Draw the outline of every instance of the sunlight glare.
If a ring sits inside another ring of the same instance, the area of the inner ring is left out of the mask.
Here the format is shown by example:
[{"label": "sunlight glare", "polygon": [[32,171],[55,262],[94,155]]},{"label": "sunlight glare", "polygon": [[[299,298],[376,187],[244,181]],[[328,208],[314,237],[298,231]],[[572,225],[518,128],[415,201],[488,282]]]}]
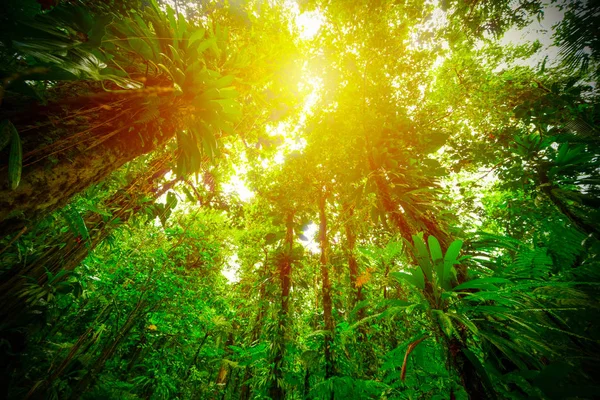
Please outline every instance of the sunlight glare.
[{"label": "sunlight glare", "polygon": [[324,21],[323,15],[317,11],[310,12],[306,12],[299,14],[296,18],[296,23],[300,31],[299,35],[300,39],[304,40],[308,40],[312,39],[316,36],[320,29]]},{"label": "sunlight glare", "polygon": [[303,247],[311,253],[314,254],[318,254],[320,251],[320,246],[318,240],[315,240],[315,236],[319,229],[318,225],[312,222],[311,222],[303,232],[303,234],[309,241],[300,241]]},{"label": "sunlight glare", "polygon": [[246,168],[238,167],[236,170],[236,174],[232,176],[229,182],[223,184],[223,191],[228,194],[236,194],[242,202],[247,202],[251,200],[254,196],[254,192],[249,189],[246,185],[246,183],[243,179],[243,177],[246,173]]},{"label": "sunlight glare", "polygon": [[240,267],[239,259],[237,254],[233,254],[228,258],[226,263],[221,271],[222,275],[227,279],[230,284],[239,282],[240,278],[238,274]]}]

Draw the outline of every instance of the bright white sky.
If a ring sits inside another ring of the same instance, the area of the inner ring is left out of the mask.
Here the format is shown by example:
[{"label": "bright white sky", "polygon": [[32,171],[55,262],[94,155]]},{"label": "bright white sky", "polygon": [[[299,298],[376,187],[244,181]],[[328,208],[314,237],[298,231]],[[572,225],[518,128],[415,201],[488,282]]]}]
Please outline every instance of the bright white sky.
[{"label": "bright white sky", "polygon": [[537,39],[542,45],[542,49],[535,54],[529,60],[525,60],[522,64],[534,67],[539,63],[547,56],[548,58],[547,66],[550,66],[558,60],[558,48],[554,46],[552,36],[554,32],[553,27],[564,18],[564,12],[560,11],[557,6],[553,4],[548,6],[544,11],[544,17],[539,23],[536,19],[527,27],[521,30],[514,28],[509,30],[500,42],[502,45],[513,44],[533,43]]}]

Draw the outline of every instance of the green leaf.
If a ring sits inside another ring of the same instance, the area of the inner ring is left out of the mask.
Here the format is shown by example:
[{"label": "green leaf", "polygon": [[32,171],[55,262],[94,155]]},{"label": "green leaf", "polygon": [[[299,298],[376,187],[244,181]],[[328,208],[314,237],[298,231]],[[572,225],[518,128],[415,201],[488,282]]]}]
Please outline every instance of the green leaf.
[{"label": "green leaf", "polygon": [[210,84],[209,85],[209,86],[217,88],[224,88],[229,86],[233,83],[234,79],[234,76],[230,75],[226,76],[225,76]]},{"label": "green leaf", "polygon": [[136,52],[146,60],[154,60],[154,53],[152,49],[148,43],[142,39],[133,37],[134,38],[128,38],[128,43],[132,50]]},{"label": "green leaf", "polygon": [[509,280],[504,278],[490,277],[485,278],[481,278],[468,281],[461,284],[453,288],[456,291],[471,289],[478,289],[495,290],[499,289],[493,284],[502,284],[513,283]]},{"label": "green leaf", "polygon": [[111,213],[101,209],[98,207],[92,204],[86,204],[85,207],[88,210],[99,214],[107,217],[111,217],[112,215]]},{"label": "green leaf", "polygon": [[444,263],[442,257],[443,257],[441,247],[438,240],[434,236],[430,235],[428,238],[429,249],[433,263],[436,275],[438,286],[442,286],[444,279]]},{"label": "green leaf", "polygon": [[402,272],[391,272],[389,275],[397,281],[400,282],[404,281],[421,290],[424,290],[425,286],[424,275],[420,268],[414,268],[409,274]]},{"label": "green leaf", "polygon": [[423,239],[420,235],[413,235],[414,248],[415,250],[415,255],[422,270],[428,281],[432,282],[432,267],[429,252],[425,243]]},{"label": "green leaf", "polygon": [[455,240],[449,246],[444,257],[444,266],[443,279],[441,282],[442,287],[446,290],[451,290],[451,284],[450,282],[452,274],[451,272],[454,264],[458,264],[457,258],[459,254],[462,247],[463,242],[460,240]]},{"label": "green leaf", "polygon": [[205,29],[201,28],[192,33],[192,34],[189,39],[188,44],[190,47],[195,43],[200,40],[204,38],[206,32]]},{"label": "green leaf", "polygon": [[228,88],[223,88],[219,90],[219,94],[221,98],[225,99],[229,99],[238,97],[239,93],[232,87],[226,87]]},{"label": "green leaf", "polygon": [[214,38],[210,38],[210,39],[205,40],[198,45],[197,49],[196,49],[199,55],[200,55],[206,50],[209,48],[216,42]]},{"label": "green leaf", "polygon": [[90,238],[88,230],[84,220],[79,212],[71,204],[64,209],[63,214],[66,220],[71,231],[75,236],[80,237],[85,240],[87,240]]},{"label": "green leaf", "polygon": [[88,41],[85,45],[89,48],[96,48],[100,46],[105,35],[106,26],[112,22],[112,16],[108,15],[104,15],[102,16],[98,16],[94,18],[94,25],[88,33]]},{"label": "green leaf", "polygon": [[11,133],[11,144],[9,156],[9,169],[8,167],[9,184],[14,191],[18,186],[20,182],[21,178],[22,170],[22,147],[20,138],[18,133],[16,129],[12,123],[9,121],[7,126]]},{"label": "green leaf", "polygon": [[167,46],[170,48],[172,54],[172,58],[173,62],[180,64],[182,61],[181,57],[177,49],[170,45]]},{"label": "green leaf", "polygon": [[436,317],[438,321],[440,327],[444,333],[449,339],[456,335],[456,331],[449,316],[441,310],[434,309],[432,312]]},{"label": "green leaf", "polygon": [[496,398],[495,394],[495,390],[489,375],[486,369],[476,356],[469,349],[465,347],[462,351],[474,368],[484,384],[487,390],[489,398]]},{"label": "green leaf", "polygon": [[174,192],[172,191],[170,191],[167,195],[166,204],[168,208],[173,209],[175,208],[178,202],[178,200]]},{"label": "green leaf", "polygon": [[184,186],[183,185],[182,190],[189,202],[190,201],[192,203],[196,203],[197,201],[197,200],[191,192],[187,187],[188,186]]},{"label": "green leaf", "polygon": [[439,242],[434,236],[430,235],[428,238],[428,243],[432,261],[435,263],[438,260],[442,260],[442,251]]}]

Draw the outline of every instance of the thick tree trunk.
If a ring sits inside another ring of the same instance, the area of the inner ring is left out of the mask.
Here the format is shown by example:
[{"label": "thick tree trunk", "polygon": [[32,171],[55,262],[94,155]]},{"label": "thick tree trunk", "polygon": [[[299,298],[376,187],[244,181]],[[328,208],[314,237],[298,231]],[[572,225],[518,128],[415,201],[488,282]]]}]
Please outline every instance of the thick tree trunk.
[{"label": "thick tree trunk", "polygon": [[[21,182],[13,191],[8,184],[8,169],[6,165],[0,166],[0,237],[17,231],[65,205],[71,197],[94,183],[101,181],[111,172],[128,162],[165,144],[175,133],[175,127],[170,121],[175,120],[169,114],[169,108],[176,107],[168,93],[161,93],[154,88],[122,94],[104,93],[61,100],[57,103],[46,107],[39,106],[18,114],[9,115],[5,112],[0,113],[0,119],[7,118],[15,124],[21,138],[23,149],[23,165]],[[155,98],[163,106],[157,106],[160,117],[147,121],[144,117],[149,97]],[[80,90],[86,83],[81,83],[72,90]]]},{"label": "thick tree trunk", "polygon": [[122,222],[126,222],[141,209],[140,200],[145,197],[149,196],[156,199],[174,185],[177,181],[172,181],[159,188],[156,183],[169,169],[169,164],[173,157],[169,154],[165,154],[152,162],[147,169],[132,181],[129,185],[115,193],[107,202],[107,208],[111,210],[113,214],[109,220],[96,213],[89,213],[83,217],[89,233],[89,239],[77,237],[75,233],[68,231],[55,240],[55,244],[50,246],[44,253],[40,254],[25,266],[16,266],[2,276],[3,281],[0,287],[0,301],[3,305],[0,315],[0,321],[6,323],[22,317],[27,317],[23,313],[24,299],[19,296],[25,282],[25,276],[36,279],[41,286],[48,280],[46,270],[55,275],[62,270],[72,271],[112,232],[117,225],[113,223],[118,219]]},{"label": "thick tree trunk", "polygon": [[279,383],[283,381],[283,362],[285,351],[286,328],[288,323],[289,299],[291,284],[291,268],[293,252],[294,232],[294,212],[288,212],[286,219],[286,233],[284,245],[284,251],[279,262],[279,276],[281,288],[281,305],[278,317],[276,337],[273,344],[275,353],[269,390],[269,396],[273,399],[283,399],[286,393]]}]

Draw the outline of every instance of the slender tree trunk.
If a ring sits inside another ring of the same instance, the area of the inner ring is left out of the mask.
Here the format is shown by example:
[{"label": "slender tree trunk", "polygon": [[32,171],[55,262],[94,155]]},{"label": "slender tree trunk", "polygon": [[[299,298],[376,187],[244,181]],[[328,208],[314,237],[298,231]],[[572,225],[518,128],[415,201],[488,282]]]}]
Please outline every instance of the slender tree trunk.
[{"label": "slender tree trunk", "polygon": [[307,399],[309,398],[310,386],[310,370],[308,366],[306,366],[306,369],[304,379],[304,386],[303,388],[304,398]]},{"label": "slender tree trunk", "polygon": [[44,393],[47,388],[51,386],[54,381],[59,378],[71,363],[72,361],[79,352],[84,353],[89,346],[90,342],[88,339],[96,327],[109,317],[112,310],[112,306],[108,305],[99,313],[94,322],[85,332],[81,334],[78,340],[71,348],[66,357],[62,360],[60,364],[50,371],[48,378],[40,384],[33,387],[29,392],[25,398],[28,399],[33,397],[36,398],[42,393]]},{"label": "slender tree trunk", "polygon": [[384,276],[384,281],[385,283],[383,289],[383,297],[384,299],[388,299],[387,282],[390,270],[390,268],[389,264],[382,260],[382,267],[383,265],[385,269]]},{"label": "slender tree trunk", "polygon": [[325,188],[319,199],[319,212],[320,226],[319,235],[321,251],[320,260],[322,283],[323,307],[325,328],[326,332],[324,342],[325,366],[325,379],[328,379],[334,375],[334,367],[333,356],[331,346],[334,335],[334,325],[332,313],[331,283],[329,277],[328,263],[329,245],[327,231],[327,218],[325,209],[326,203],[326,195]]},{"label": "slender tree trunk", "polygon": [[286,217],[286,233],[284,245],[284,252],[279,262],[279,276],[281,288],[281,305],[278,317],[276,337],[273,344],[275,353],[269,390],[269,394],[272,399],[283,399],[286,393],[279,383],[283,381],[283,362],[285,351],[286,328],[288,324],[289,296],[291,284],[291,268],[293,253],[294,231],[294,213],[290,211]]},{"label": "slender tree trunk", "polygon": [[382,205],[402,237],[410,242],[412,241],[412,229],[406,220],[398,204],[394,202],[390,193],[389,186],[387,183],[381,170],[377,168],[371,151],[369,151],[368,158],[369,162],[369,166],[373,175],[377,189],[377,195]]},{"label": "slender tree trunk", "polygon": [[[227,391],[228,386],[231,379],[228,379],[229,374],[231,369],[229,365],[225,362],[225,358],[221,363],[219,371],[217,375],[216,384],[218,386],[223,386],[223,397]],[[225,353],[226,357],[232,354],[231,353],[230,346],[234,344],[233,333],[229,332],[227,340],[224,345]]]},{"label": "slender tree trunk", "polygon": [[[354,296],[352,307],[364,300],[364,295],[362,291],[362,284],[357,286],[358,270],[358,263],[355,255],[356,239],[354,220],[354,213],[353,206],[346,204],[344,205],[345,229],[347,244],[347,249],[346,247],[348,262],[350,279]],[[358,318],[359,320],[365,317],[365,310],[362,306],[358,313]]]},{"label": "slender tree trunk", "polygon": [[[251,335],[251,343],[253,343],[259,338],[265,314],[266,314],[266,290],[265,279],[267,278],[268,268],[268,251],[265,247],[264,252],[265,257],[263,263],[263,268],[259,293],[259,300],[260,306]],[[249,400],[251,393],[249,381],[253,377],[251,367],[250,365],[246,367],[240,390],[240,400]]]},{"label": "slender tree trunk", "polygon": [[143,292],[135,307],[128,315],[127,319],[114,338],[106,345],[101,353],[89,370],[73,390],[71,398],[76,399],[80,398],[96,380],[103,369],[106,363],[114,354],[125,337],[127,336],[138,320],[141,312],[147,303],[143,298]]},{"label": "slender tree trunk", "polygon": [[186,371],[185,378],[184,380],[187,381],[189,378],[191,374],[192,367],[196,365],[200,352],[206,341],[210,335],[210,332],[207,332],[200,343],[196,351],[191,363],[189,365]]},{"label": "slender tree trunk", "polygon": [[600,240],[600,230],[597,225],[591,224],[586,221],[571,210],[564,201],[559,198],[555,193],[556,187],[549,179],[547,171],[547,166],[540,166],[538,169],[538,175],[540,183],[540,189],[546,196],[563,215],[568,218],[571,223],[579,230],[587,235],[593,235]]}]

